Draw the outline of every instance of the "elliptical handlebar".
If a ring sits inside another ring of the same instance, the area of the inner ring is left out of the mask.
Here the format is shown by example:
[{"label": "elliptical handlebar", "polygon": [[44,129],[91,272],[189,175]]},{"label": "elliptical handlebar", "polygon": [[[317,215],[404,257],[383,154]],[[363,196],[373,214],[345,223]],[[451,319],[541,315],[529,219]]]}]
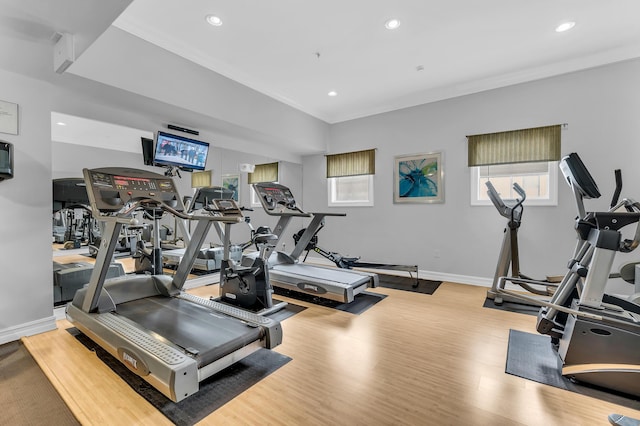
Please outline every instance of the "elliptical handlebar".
[{"label": "elliptical handlebar", "polygon": [[485,184],[488,189],[487,194],[497,210],[501,215],[505,217],[510,218],[510,214],[509,209],[504,203],[498,192],[496,191],[494,186],[490,181],[486,181]]},{"label": "elliptical handlebar", "polygon": [[526,193],[522,187],[517,183],[513,183],[513,188],[520,197],[521,198],[516,199],[516,204],[512,206],[507,206],[493,185],[490,181],[486,181],[485,184],[488,189],[487,194],[497,210],[504,217],[508,219],[513,223],[520,222],[523,208],[523,203],[526,198]]},{"label": "elliptical handlebar", "polygon": [[622,188],[622,179],[621,170],[617,168],[614,172],[615,175],[616,187],[610,204],[610,208],[612,208],[618,204],[619,198]]},{"label": "elliptical handlebar", "polygon": [[521,197],[519,203],[516,205],[521,205],[526,199],[526,193],[522,187],[516,182],[514,182],[513,187],[514,189],[518,194]]}]

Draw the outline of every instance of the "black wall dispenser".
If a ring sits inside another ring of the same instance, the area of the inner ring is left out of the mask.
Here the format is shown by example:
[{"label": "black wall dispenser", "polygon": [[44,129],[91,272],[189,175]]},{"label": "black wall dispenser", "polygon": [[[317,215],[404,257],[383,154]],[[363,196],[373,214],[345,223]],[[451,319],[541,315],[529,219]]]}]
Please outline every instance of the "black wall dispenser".
[{"label": "black wall dispenser", "polygon": [[13,144],[4,141],[0,141],[0,181],[7,179],[13,178]]}]

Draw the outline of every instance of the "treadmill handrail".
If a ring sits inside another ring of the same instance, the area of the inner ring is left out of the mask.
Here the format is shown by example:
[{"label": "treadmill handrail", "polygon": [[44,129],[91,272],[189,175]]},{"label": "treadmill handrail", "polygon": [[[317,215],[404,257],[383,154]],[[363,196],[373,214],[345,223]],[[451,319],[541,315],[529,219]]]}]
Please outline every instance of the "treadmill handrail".
[{"label": "treadmill handrail", "polygon": [[[129,207],[124,210],[119,212],[114,216],[100,216],[99,220],[116,220],[120,222],[129,223],[129,217],[134,211],[146,208],[151,205],[153,205],[179,218],[189,220],[200,220],[202,219],[214,221],[229,222],[241,222],[244,220],[241,216],[235,217],[221,216],[212,214],[202,215],[197,215],[197,211],[191,214],[178,211],[162,201],[146,198],[145,199],[135,200]],[[214,210],[209,210],[213,213],[222,211],[213,209]]]},{"label": "treadmill handrail", "polygon": [[265,209],[265,211],[268,215],[280,217],[285,216],[307,217],[311,217],[311,213],[307,213],[303,211],[296,207],[295,206],[295,211],[276,211]]}]

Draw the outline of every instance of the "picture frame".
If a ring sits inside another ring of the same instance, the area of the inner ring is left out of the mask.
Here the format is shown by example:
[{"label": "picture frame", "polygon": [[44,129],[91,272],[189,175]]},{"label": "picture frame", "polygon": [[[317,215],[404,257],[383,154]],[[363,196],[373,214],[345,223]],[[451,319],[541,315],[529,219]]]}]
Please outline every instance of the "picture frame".
[{"label": "picture frame", "polygon": [[431,152],[429,153],[423,153],[407,155],[402,155],[394,157],[394,203],[444,203],[444,185],[443,152]]},{"label": "picture frame", "polygon": [[4,133],[9,134],[18,135],[19,127],[19,117],[18,119],[19,109],[18,104],[1,100],[0,101],[0,133]]},{"label": "picture frame", "polygon": [[233,199],[237,202],[239,202],[240,178],[240,174],[226,174],[222,176],[222,186],[227,189],[234,191],[233,195]]}]

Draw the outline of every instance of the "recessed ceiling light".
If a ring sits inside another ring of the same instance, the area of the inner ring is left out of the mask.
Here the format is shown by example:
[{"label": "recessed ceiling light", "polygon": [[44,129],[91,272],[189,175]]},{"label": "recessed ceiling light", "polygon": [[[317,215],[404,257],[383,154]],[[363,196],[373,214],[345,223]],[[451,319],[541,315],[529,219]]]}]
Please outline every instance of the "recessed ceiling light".
[{"label": "recessed ceiling light", "polygon": [[216,26],[220,26],[222,25],[222,21],[220,17],[213,15],[207,15],[206,17],[206,21],[211,25]]},{"label": "recessed ceiling light", "polygon": [[328,96],[333,97],[337,96],[337,92],[335,91],[330,91],[329,93],[328,91]]},{"label": "recessed ceiling light", "polygon": [[66,126],[66,123],[62,122],[57,122],[56,124],[60,126]]},{"label": "recessed ceiling light", "polygon": [[385,22],[385,28],[389,29],[390,30],[397,29],[400,25],[400,21],[397,19],[390,19]]},{"label": "recessed ceiling light", "polygon": [[573,28],[576,24],[575,22],[571,21],[563,23],[556,27],[555,31],[558,32],[564,32],[569,30]]}]

